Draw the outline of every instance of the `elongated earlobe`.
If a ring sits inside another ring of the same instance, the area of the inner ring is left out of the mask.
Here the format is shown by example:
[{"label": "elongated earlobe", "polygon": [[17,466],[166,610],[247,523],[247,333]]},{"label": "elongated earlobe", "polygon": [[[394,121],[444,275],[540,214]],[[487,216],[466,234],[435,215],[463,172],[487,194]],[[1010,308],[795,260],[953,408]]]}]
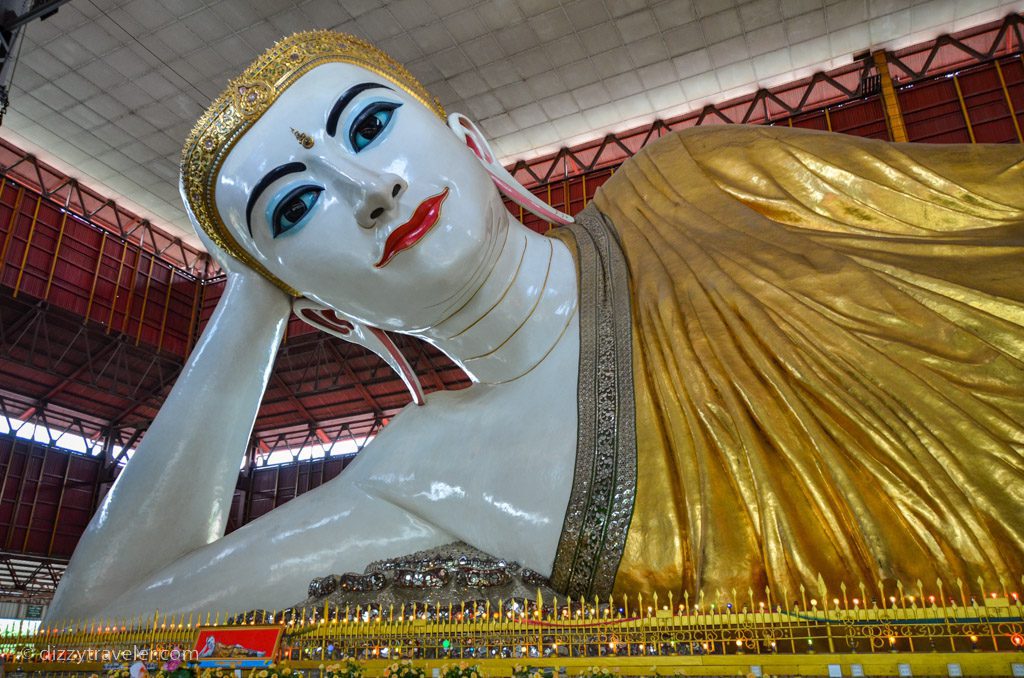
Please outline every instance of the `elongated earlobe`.
[{"label": "elongated earlobe", "polygon": [[389,336],[382,330],[342,316],[329,307],[302,298],[292,301],[292,311],[301,319],[308,324],[343,340],[363,346],[381,357],[402,379],[417,405],[425,405],[425,399],[422,387],[416,374]]},{"label": "elongated earlobe", "polygon": [[477,126],[463,114],[455,112],[448,115],[448,126],[474,153],[486,170],[501,193],[528,211],[545,220],[560,225],[566,225],[575,222],[571,216],[555,209],[542,201],[526,189],[503,167],[499,164],[489,144]]}]

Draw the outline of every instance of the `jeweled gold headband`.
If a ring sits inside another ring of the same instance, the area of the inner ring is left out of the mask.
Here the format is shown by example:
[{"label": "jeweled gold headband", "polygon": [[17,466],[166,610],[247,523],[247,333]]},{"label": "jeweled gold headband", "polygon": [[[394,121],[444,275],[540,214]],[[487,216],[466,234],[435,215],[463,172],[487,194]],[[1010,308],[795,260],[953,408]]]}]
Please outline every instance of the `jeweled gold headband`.
[{"label": "jeweled gold headband", "polygon": [[324,63],[339,62],[354,64],[386,78],[445,120],[445,112],[437,99],[433,98],[406,68],[370,43],[350,35],[327,31],[309,31],[295,34],[279,41],[253,62],[239,77],[235,78],[199,119],[189,136],[182,151],[181,176],[188,204],[200,226],[214,243],[236,258],[245,263],[292,296],[301,296],[299,292],[276,277],[239,244],[223,222],[215,204],[216,177],[230,151],[241,137],[267,110],[288,87],[309,70]]}]

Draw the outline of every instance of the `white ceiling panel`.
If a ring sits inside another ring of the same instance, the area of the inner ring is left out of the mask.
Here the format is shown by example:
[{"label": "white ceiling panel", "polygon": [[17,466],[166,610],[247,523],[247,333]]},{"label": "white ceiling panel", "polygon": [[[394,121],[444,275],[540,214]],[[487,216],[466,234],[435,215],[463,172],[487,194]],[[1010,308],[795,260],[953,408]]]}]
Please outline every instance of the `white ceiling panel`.
[{"label": "white ceiling panel", "polygon": [[531,157],[634,125],[848,63],[852,55],[868,49],[897,48],[1024,10],[1024,0],[73,0],[48,20],[28,26],[2,135],[197,245],[177,196],[178,151],[196,118],[232,76],[278,38],[298,30],[325,28],[348,31],[374,42],[404,62],[450,110],[460,109],[476,118],[505,162]]}]

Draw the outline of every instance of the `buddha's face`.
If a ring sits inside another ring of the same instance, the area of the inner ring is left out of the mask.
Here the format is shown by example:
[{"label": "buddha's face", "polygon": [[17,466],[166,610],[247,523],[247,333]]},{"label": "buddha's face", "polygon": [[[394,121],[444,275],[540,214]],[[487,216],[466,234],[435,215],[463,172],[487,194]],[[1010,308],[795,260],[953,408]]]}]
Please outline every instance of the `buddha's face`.
[{"label": "buddha's face", "polygon": [[472,292],[508,226],[507,214],[486,172],[437,116],[390,81],[357,66],[338,63],[318,66],[297,80],[237,143],[226,159],[217,180],[215,196],[218,211],[236,239],[281,280],[310,298],[367,323],[390,329],[409,330],[428,327],[446,316]]}]

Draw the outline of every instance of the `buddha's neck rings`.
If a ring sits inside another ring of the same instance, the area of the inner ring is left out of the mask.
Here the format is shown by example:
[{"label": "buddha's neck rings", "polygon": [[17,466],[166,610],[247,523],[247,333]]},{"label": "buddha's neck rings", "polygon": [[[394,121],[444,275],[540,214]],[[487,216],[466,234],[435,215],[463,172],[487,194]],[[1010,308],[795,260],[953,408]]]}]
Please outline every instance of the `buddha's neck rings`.
[{"label": "buddha's neck rings", "polygon": [[435,325],[415,333],[440,348],[465,370],[475,381],[492,384],[510,381],[528,373],[547,358],[566,334],[576,315],[577,295],[575,264],[567,247],[559,241],[540,235],[507,216],[508,226],[488,244],[489,251],[480,269],[472,275],[464,293],[456,296]]}]

